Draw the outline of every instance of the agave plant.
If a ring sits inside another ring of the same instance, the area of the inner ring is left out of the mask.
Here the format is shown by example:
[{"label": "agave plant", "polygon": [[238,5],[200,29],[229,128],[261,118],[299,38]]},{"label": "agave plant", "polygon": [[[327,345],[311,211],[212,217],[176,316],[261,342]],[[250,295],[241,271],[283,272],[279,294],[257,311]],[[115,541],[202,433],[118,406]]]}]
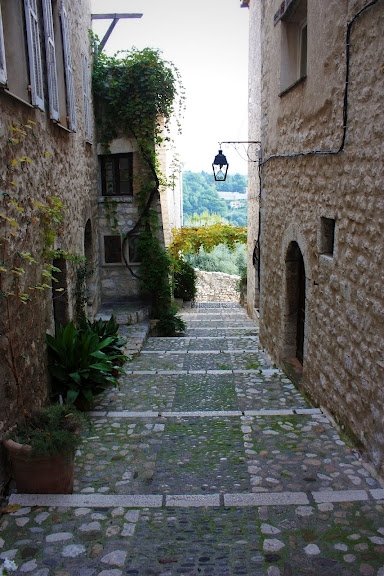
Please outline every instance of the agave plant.
[{"label": "agave plant", "polygon": [[88,321],[84,327],[85,330],[89,330],[98,335],[100,342],[104,341],[107,338],[112,338],[110,344],[103,348],[103,352],[109,356],[113,356],[117,364],[123,365],[127,358],[122,351],[126,343],[125,339],[118,335],[119,324],[116,321],[113,314],[107,322],[101,319],[92,322]]},{"label": "agave plant", "polygon": [[87,407],[92,405],[94,395],[98,394],[110,385],[118,386],[118,382],[114,374],[122,371],[118,361],[120,355],[108,355],[105,350],[113,343],[113,336],[101,340],[97,334],[91,330],[78,330],[71,321],[64,327],[57,327],[56,336],[47,335],[47,341],[49,357],[49,368],[52,378],[53,394],[63,396],[67,404],[75,403]]}]

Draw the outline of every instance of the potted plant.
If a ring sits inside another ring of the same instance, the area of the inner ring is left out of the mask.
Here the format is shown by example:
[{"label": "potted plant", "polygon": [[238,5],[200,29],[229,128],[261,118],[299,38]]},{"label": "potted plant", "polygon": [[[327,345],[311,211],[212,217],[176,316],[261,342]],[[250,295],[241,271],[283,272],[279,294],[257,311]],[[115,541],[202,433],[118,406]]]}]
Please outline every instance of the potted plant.
[{"label": "potted plant", "polygon": [[27,493],[66,494],[73,492],[74,466],[75,450],[81,442],[81,433],[84,423],[84,416],[72,407],[66,405],[54,404],[36,412],[26,419],[19,422],[3,439],[3,444],[7,452],[18,492]]}]

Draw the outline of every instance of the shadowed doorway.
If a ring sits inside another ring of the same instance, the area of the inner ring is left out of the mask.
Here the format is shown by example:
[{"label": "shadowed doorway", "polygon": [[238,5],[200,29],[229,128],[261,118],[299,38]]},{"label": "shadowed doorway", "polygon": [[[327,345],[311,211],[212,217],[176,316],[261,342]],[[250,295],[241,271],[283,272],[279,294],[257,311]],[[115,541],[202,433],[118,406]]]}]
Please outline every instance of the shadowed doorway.
[{"label": "shadowed doorway", "polygon": [[288,248],[285,261],[286,267],[286,306],[285,327],[284,350],[284,356],[291,359],[296,358],[303,366],[304,358],[305,321],[306,282],[304,260],[299,245],[295,242],[291,242]]}]

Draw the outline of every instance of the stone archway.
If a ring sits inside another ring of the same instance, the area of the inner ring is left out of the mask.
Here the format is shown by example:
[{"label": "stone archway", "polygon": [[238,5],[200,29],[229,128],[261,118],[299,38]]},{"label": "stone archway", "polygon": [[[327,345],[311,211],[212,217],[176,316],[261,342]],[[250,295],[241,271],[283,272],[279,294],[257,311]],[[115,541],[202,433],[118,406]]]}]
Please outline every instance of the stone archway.
[{"label": "stone archway", "polygon": [[284,326],[284,357],[288,360],[297,359],[302,366],[304,362],[305,326],[306,281],[304,260],[299,246],[297,242],[291,241],[288,247],[285,259],[286,285],[286,296]]}]

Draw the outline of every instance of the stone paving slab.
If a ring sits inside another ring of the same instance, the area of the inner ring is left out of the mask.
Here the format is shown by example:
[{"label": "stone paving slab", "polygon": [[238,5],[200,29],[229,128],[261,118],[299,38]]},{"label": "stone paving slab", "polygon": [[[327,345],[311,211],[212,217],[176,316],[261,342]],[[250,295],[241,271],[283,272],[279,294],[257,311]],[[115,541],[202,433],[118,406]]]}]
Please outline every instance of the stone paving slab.
[{"label": "stone paving slab", "polygon": [[280,414],[274,417],[271,413],[254,416],[242,416],[240,412],[208,412],[203,419],[200,412],[170,412],[156,418],[153,412],[147,417],[132,412],[121,417],[118,411],[112,417],[99,417],[94,422],[77,454],[75,492],[86,493],[90,492],[124,494],[161,494],[185,492],[192,494],[250,492],[254,493],[319,490],[328,491],[379,489],[379,484],[364,467],[354,451],[343,442],[322,414]]},{"label": "stone paving slab", "polygon": [[317,489],[324,490],[345,490],[378,488],[379,484],[369,473],[358,458],[356,451],[346,445],[324,415],[319,414],[309,415],[265,416],[247,417],[243,419],[243,430],[249,469],[252,476],[251,480],[253,492],[274,491],[304,491]]},{"label": "stone paving slab", "polygon": [[[384,489],[353,448],[347,445],[320,410],[308,405],[284,374],[276,369],[257,345],[258,329],[239,306],[204,303],[182,313],[189,326],[185,338],[148,340],[142,355],[133,355],[119,389],[108,390],[99,399],[90,417],[92,424],[76,457],[75,490],[74,495],[11,495],[9,502],[15,506],[0,514],[0,559],[13,559],[19,567],[15,575],[50,576],[124,576],[128,574],[166,576],[255,576],[384,576]],[[211,367],[211,357],[230,359],[231,368]],[[132,350],[137,351],[143,345],[143,335],[131,333]],[[186,358],[195,360],[186,371],[184,365]]]},{"label": "stone paving slab", "polygon": [[189,351],[200,351],[215,350],[219,351],[226,350],[247,350],[258,351],[258,342],[256,336],[245,338],[240,336],[236,337],[227,337],[218,338],[212,337],[199,338],[193,337],[165,338],[148,338],[143,353],[154,352],[168,351],[172,352],[184,350]]},{"label": "stone paving slab", "polygon": [[[258,371],[201,370],[156,372],[152,371],[143,372],[134,370],[120,379],[120,389],[109,389],[102,395],[98,397],[97,410],[103,410],[113,406],[118,410],[149,410],[153,411],[174,410],[186,411],[206,409],[210,411],[234,409],[243,411],[268,409],[268,408],[297,410],[309,408],[306,401],[283,374],[276,376],[264,376]],[[133,361],[128,365],[132,367],[137,366],[137,362]]]},{"label": "stone paving slab", "polygon": [[0,557],[14,560],[19,567],[15,575],[29,573],[35,576],[120,576],[124,574],[170,576],[209,574],[213,576],[257,575],[326,576],[382,575],[384,567],[384,524],[378,513],[377,505],[371,502],[357,503],[353,502],[306,504],[210,507],[178,506],[179,500],[175,500],[175,506],[168,508],[132,508],[121,505],[107,508],[81,506],[74,508],[51,506],[23,507],[0,518]]}]

